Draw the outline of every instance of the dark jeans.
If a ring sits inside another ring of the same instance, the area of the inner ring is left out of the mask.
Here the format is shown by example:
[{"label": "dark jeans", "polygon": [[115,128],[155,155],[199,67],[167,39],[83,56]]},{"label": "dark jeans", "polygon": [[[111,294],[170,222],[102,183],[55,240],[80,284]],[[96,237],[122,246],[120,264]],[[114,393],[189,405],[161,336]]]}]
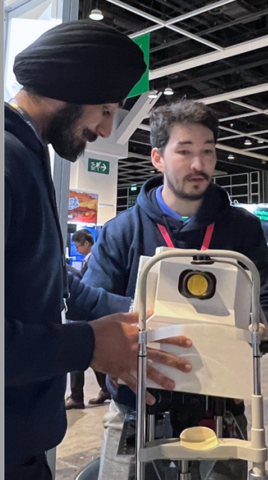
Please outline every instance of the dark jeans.
[{"label": "dark jeans", "polygon": [[[71,372],[71,396],[75,402],[84,402],[84,395],[83,391],[84,383],[84,379],[85,379],[83,371],[73,371],[75,372]],[[106,375],[102,373],[98,372],[95,372],[96,377],[99,385],[101,389],[106,393],[107,389],[105,381]]]},{"label": "dark jeans", "polygon": [[52,480],[52,476],[51,471],[47,463],[45,454],[34,457],[22,462],[21,464],[14,464],[5,466],[5,480]]}]

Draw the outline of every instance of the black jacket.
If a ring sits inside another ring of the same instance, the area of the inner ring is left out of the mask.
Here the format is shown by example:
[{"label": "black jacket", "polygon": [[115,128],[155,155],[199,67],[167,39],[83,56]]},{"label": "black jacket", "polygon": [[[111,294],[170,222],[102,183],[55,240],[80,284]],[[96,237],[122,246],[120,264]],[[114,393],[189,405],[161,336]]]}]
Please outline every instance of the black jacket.
[{"label": "black jacket", "polygon": [[[176,248],[201,249],[207,226],[215,222],[215,226],[210,245],[210,249],[221,249],[239,252],[250,258],[256,264],[261,276],[261,305],[268,320],[268,252],[265,238],[258,218],[242,208],[231,206],[229,197],[225,190],[212,183],[207,190],[200,208],[188,223],[184,224],[163,213],[156,200],[156,188],[162,184],[162,175],[148,180],[144,185],[139,195],[135,206],[123,212],[117,217],[106,223],[97,242],[93,247],[88,269],[84,276],[82,281],[88,285],[99,287],[100,285],[108,291],[127,296],[134,296],[139,261],[140,255],[154,256],[156,247],[167,246],[156,224],[165,225]],[[134,394],[126,387],[121,385],[115,398],[120,402],[135,406]]]},{"label": "black jacket", "polygon": [[[79,322],[61,325],[61,311],[63,307],[63,296],[67,294],[68,287],[62,243],[48,156],[41,142],[32,128],[26,122],[16,110],[6,104],[5,111],[5,378],[6,390],[5,394],[6,462],[14,464],[57,445],[63,438],[66,428],[66,416],[64,402],[64,397],[67,372],[87,369],[92,359],[94,350],[94,339],[93,330],[87,322]],[[68,304],[72,320],[92,320],[111,312],[127,310],[131,300],[107,293],[102,289],[88,288],[68,272],[70,295]]]}]

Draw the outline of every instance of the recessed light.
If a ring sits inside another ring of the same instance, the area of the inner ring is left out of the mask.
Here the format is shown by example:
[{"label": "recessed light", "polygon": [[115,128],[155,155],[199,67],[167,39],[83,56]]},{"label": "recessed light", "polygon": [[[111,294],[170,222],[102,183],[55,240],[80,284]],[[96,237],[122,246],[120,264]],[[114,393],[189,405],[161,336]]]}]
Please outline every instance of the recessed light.
[{"label": "recessed light", "polygon": [[229,160],[233,160],[235,158],[233,154],[229,154],[228,157]]},{"label": "recessed light", "polygon": [[260,144],[264,143],[264,140],[259,139],[259,140],[256,142]]},{"label": "recessed light", "polygon": [[244,141],[244,145],[252,145],[252,141],[249,139],[247,139]]}]

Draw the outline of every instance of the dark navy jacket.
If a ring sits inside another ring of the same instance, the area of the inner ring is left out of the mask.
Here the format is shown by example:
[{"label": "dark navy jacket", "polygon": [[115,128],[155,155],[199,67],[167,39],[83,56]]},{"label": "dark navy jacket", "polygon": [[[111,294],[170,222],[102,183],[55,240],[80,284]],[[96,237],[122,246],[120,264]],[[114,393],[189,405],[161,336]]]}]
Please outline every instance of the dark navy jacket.
[{"label": "dark navy jacket", "polygon": [[[134,296],[139,259],[140,255],[153,256],[157,246],[167,246],[156,224],[160,224],[165,226],[176,248],[201,249],[207,226],[215,222],[215,226],[210,245],[210,249],[222,249],[240,252],[248,257],[255,263],[261,274],[261,305],[268,319],[268,254],[266,242],[259,219],[244,209],[231,206],[229,197],[225,190],[212,183],[207,190],[200,208],[188,223],[184,224],[163,213],[156,200],[156,188],[162,184],[162,175],[148,180],[144,185],[139,195],[135,206],[123,212],[117,217],[107,222],[102,231],[98,241],[93,247],[92,253],[87,272],[83,278],[83,282],[94,287],[101,286],[107,290],[121,295]],[[125,396],[127,387],[123,386],[118,389],[117,400],[123,403],[130,403],[133,407],[133,395]]]},{"label": "dark navy jacket", "polygon": [[[5,110],[5,378],[6,390],[5,394],[6,462],[14,464],[56,446],[62,439],[66,430],[66,417],[64,399],[67,372],[87,369],[92,359],[94,351],[94,337],[92,327],[86,322],[78,322],[61,325],[61,318],[64,290],[68,289],[61,236],[48,157],[41,142],[32,128],[25,121],[17,111],[6,105]],[[70,273],[69,278],[70,297],[68,303],[71,318],[75,320],[92,320],[112,312],[125,311],[129,308],[130,298],[122,298],[99,289],[87,287]]]}]

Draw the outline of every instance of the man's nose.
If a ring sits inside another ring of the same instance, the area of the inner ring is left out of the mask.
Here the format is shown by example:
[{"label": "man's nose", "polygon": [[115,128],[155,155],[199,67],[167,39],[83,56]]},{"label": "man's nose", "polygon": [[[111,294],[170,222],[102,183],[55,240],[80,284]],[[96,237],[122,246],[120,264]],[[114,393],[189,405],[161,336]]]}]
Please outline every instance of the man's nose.
[{"label": "man's nose", "polygon": [[99,136],[103,138],[107,138],[111,135],[113,124],[113,116],[110,117],[105,119],[97,126],[96,132]]},{"label": "man's nose", "polygon": [[196,170],[202,170],[203,166],[203,160],[201,155],[197,154],[192,159],[191,165],[191,169]]}]

